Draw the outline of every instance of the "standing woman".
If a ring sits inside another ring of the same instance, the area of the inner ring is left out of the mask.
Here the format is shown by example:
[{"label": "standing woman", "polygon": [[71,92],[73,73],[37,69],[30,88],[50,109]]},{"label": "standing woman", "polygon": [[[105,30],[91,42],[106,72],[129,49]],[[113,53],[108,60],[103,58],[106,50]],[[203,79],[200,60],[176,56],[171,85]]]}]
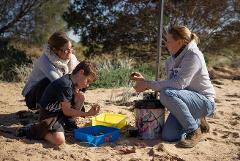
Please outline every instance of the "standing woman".
[{"label": "standing woman", "polygon": [[[155,91],[160,91],[160,101],[170,112],[162,131],[162,139],[170,142],[179,141],[177,146],[185,148],[190,148],[195,146],[201,139],[202,132],[201,131],[200,126],[204,126],[203,124],[207,125],[206,122],[205,117],[211,114],[215,109],[215,92],[212,84],[210,80],[209,75],[203,55],[197,46],[200,39],[185,26],[177,26],[179,27],[174,27],[169,30],[166,36],[166,46],[171,55],[166,61],[165,65],[165,69],[167,77],[165,80],[157,81],[151,81],[145,80],[143,76],[139,73],[135,73],[130,76],[130,79],[135,80],[136,84],[134,87],[137,92],[142,92],[148,89],[151,89]],[[200,120],[201,118],[201,125],[200,125]]]},{"label": "standing woman", "polygon": [[72,45],[69,38],[67,37],[66,33],[62,32],[55,32],[55,33],[51,35],[45,48],[42,55],[37,59],[33,67],[33,69],[23,89],[22,94],[25,98],[26,104],[29,109],[37,109],[36,104],[40,99],[47,85],[66,74],[70,74],[75,67],[79,62],[73,53]]}]

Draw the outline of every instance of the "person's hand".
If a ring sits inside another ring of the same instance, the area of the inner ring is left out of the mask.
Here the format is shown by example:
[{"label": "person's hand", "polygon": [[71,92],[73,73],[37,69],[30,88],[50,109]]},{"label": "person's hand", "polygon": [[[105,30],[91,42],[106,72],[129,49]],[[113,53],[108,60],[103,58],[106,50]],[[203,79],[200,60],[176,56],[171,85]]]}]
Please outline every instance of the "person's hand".
[{"label": "person's hand", "polygon": [[134,87],[133,87],[136,91],[137,92],[145,92],[143,91],[147,90],[147,85],[145,81],[136,81],[136,83]]},{"label": "person's hand", "polygon": [[133,72],[129,77],[130,80],[139,81],[145,80],[145,79],[142,75],[142,74],[137,72]]},{"label": "person's hand", "polygon": [[100,109],[100,106],[97,104],[93,104],[91,108],[88,112],[89,117],[90,116],[93,116],[99,113]]}]

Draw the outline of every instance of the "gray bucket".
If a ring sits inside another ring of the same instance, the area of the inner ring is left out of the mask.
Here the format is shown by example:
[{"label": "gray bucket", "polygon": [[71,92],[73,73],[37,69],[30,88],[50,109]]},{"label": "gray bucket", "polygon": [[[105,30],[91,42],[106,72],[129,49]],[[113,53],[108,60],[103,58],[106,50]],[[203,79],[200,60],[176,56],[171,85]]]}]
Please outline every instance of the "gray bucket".
[{"label": "gray bucket", "polygon": [[142,139],[156,139],[160,138],[162,130],[164,123],[164,116],[165,110],[163,106],[160,102],[159,100],[138,100],[140,101],[135,101],[134,109],[135,111],[135,120],[136,126],[138,130],[138,136]]}]

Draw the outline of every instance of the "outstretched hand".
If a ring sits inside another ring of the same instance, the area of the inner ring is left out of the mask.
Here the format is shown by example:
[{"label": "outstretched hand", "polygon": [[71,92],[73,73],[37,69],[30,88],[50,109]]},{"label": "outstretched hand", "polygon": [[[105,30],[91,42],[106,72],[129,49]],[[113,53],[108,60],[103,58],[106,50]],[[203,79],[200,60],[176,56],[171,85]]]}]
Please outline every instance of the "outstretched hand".
[{"label": "outstretched hand", "polygon": [[142,76],[142,74],[138,72],[133,72],[129,77],[130,80],[138,81],[142,81],[146,79]]},{"label": "outstretched hand", "polygon": [[133,87],[136,91],[137,92],[142,92],[146,90],[147,90],[147,85],[145,81],[145,79],[141,73],[137,72],[133,72],[129,77],[130,80],[136,81],[135,86]]}]

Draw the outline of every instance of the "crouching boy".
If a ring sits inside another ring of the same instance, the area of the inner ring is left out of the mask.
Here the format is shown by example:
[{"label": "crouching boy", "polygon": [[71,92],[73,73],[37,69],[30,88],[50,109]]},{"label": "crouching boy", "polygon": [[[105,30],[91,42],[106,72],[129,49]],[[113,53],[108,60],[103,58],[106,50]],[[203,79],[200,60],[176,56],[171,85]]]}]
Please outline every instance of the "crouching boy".
[{"label": "crouching boy", "polygon": [[64,116],[71,117],[79,117],[94,116],[99,112],[100,108],[98,105],[93,105],[89,111],[85,112],[81,111],[81,108],[83,104],[84,98],[83,94],[80,90],[87,87],[96,80],[97,76],[95,65],[88,61],[81,61],[76,67],[71,74],[67,74],[51,83],[44,92],[42,97],[39,102],[38,106],[40,106],[40,122],[31,126],[25,127],[18,130],[18,136],[25,136],[30,139],[44,139],[55,145],[60,145],[65,142],[64,129],[63,130],[64,122]]}]

